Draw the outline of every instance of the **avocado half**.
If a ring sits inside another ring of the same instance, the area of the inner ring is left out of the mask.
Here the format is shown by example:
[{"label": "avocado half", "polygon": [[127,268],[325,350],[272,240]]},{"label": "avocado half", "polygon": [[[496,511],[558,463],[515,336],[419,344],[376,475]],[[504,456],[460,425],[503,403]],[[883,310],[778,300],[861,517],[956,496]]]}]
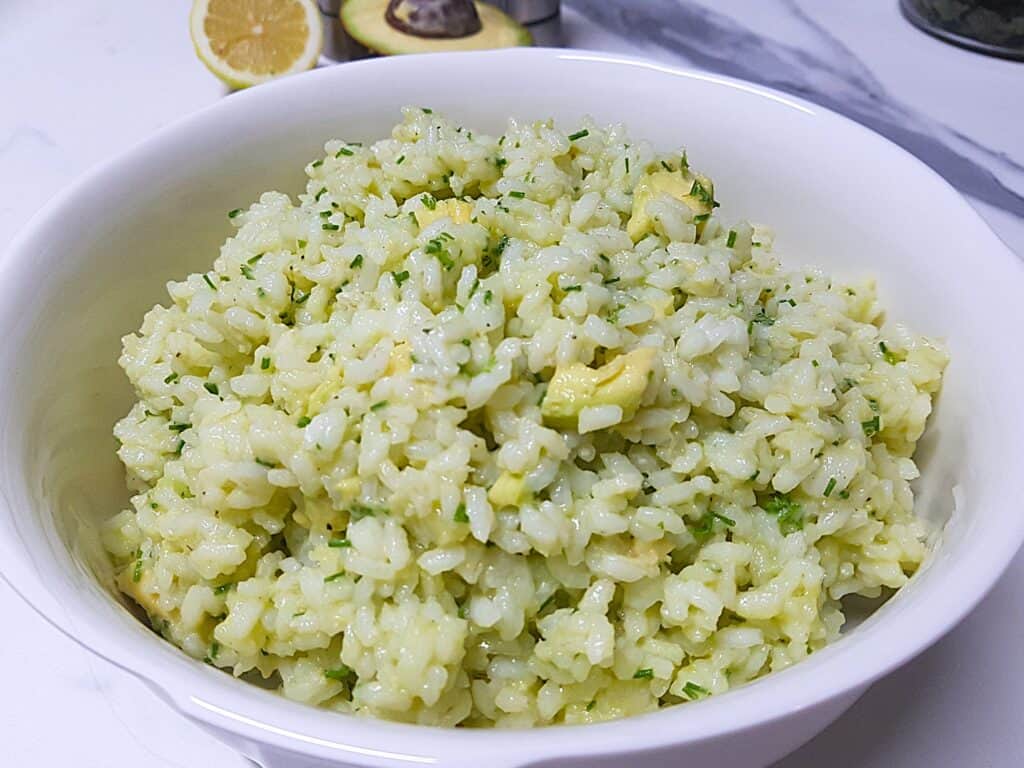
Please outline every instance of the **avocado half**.
[{"label": "avocado half", "polygon": [[[345,0],[340,12],[340,19],[348,35],[357,42],[374,53],[390,55],[490,49],[532,45],[531,35],[524,27],[496,8],[481,2],[466,2],[474,7],[479,26],[472,20],[466,21],[467,14],[457,9],[444,9],[447,3],[457,7],[457,2],[433,0],[429,2],[406,0],[399,2],[384,0]],[[446,17],[451,20],[447,32],[444,26]],[[421,5],[432,7],[417,8]],[[441,6],[438,14],[436,6]]]}]

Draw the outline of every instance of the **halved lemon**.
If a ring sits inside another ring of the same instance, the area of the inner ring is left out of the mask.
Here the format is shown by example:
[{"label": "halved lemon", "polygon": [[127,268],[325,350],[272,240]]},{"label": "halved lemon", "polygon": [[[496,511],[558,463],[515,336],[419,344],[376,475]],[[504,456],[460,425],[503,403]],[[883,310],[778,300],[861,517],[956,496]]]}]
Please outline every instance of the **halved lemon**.
[{"label": "halved lemon", "polygon": [[319,11],[314,0],[194,0],[190,17],[190,32],[197,54],[210,71],[233,88],[244,88],[277,77],[310,69],[316,64],[322,45],[322,31]]}]

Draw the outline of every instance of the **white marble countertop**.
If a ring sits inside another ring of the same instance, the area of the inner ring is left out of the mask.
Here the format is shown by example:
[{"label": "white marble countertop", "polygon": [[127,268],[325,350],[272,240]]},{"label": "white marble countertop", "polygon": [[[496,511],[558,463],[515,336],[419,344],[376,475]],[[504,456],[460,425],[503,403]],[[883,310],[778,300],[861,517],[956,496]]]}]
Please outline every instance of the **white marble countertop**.
[{"label": "white marble countertop", "polygon": [[[836,3],[825,0],[720,0],[707,6],[670,0],[631,3],[628,17],[618,15],[627,2],[568,0],[562,26],[571,45],[641,54],[674,63],[683,62],[784,86],[861,118],[925,157],[962,189],[999,234],[1020,255],[1024,247],[1024,64],[995,60],[947,46],[920,33],[899,17],[896,0]],[[58,189],[85,170],[179,117],[223,97],[224,91],[194,57],[186,26],[188,1],[79,0],[74,3],[0,2],[0,233],[1,251],[19,227]],[[1024,682],[1024,554],[985,601],[958,629],[907,667],[874,686],[854,708],[817,739],[779,764],[778,768],[920,768],[942,766],[1013,768],[1024,763],[1024,737],[1018,714]],[[0,701],[3,765],[114,768],[121,766],[244,768],[248,763],[167,709],[143,684],[86,652],[48,626],[0,580],[0,613],[8,630],[0,634],[0,656],[5,662],[4,695]]]}]

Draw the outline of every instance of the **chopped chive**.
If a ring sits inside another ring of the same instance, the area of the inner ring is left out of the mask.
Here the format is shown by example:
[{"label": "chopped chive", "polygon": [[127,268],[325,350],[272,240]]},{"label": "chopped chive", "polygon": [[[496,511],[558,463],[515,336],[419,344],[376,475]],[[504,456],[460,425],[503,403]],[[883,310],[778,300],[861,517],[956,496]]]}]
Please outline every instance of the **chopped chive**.
[{"label": "chopped chive", "polygon": [[328,222],[322,223],[322,230],[329,231],[337,231],[340,229],[340,225]]},{"label": "chopped chive", "polygon": [[421,203],[430,210],[435,210],[437,205],[437,200],[432,194],[428,193],[424,193],[420,199]]},{"label": "chopped chive", "polygon": [[619,277],[612,278],[608,278],[603,281],[603,285],[611,285],[620,282],[621,278]]},{"label": "chopped chive", "polygon": [[353,670],[343,664],[340,668],[325,670],[324,673],[325,677],[334,680],[341,681],[345,681],[354,676],[355,674]]},{"label": "chopped chive", "polygon": [[680,162],[680,170],[684,171],[689,169],[689,165],[688,161],[687,152],[683,151]]},{"label": "chopped chive", "polygon": [[323,165],[323,160],[318,160],[314,162],[313,161],[312,166],[314,168],[318,168]]},{"label": "chopped chive", "polygon": [[218,641],[214,640],[210,646],[209,657],[212,660],[216,659],[219,653],[221,645]]},{"label": "chopped chive", "polygon": [[318,202],[324,194],[325,195],[328,191],[327,187],[322,187],[315,196],[314,200]]},{"label": "chopped chive", "polygon": [[569,135],[568,140],[573,141],[589,136],[589,130],[584,129]]},{"label": "chopped chive", "polygon": [[357,521],[366,517],[371,517],[376,515],[376,511],[371,507],[363,505],[355,505],[349,510],[351,519],[353,521]]},{"label": "chopped chive", "polygon": [[649,668],[644,668],[642,669],[638,669],[633,675],[633,679],[653,679],[653,669]]},{"label": "chopped chive", "polygon": [[345,575],[345,571],[340,571],[331,575],[324,577],[324,583],[329,583],[337,580],[341,578]]},{"label": "chopped chive", "polygon": [[307,300],[308,300],[312,291],[304,293],[300,291],[298,295],[293,299],[294,303],[299,305],[303,304]]},{"label": "chopped chive", "polygon": [[466,510],[466,506],[464,503],[460,503],[456,509],[453,518],[455,522],[462,523],[469,523],[469,518]]},{"label": "chopped chive", "polygon": [[185,443],[184,439],[179,439],[178,443],[176,447],[173,455],[177,456],[181,456]]},{"label": "chopped chive", "polygon": [[587,712],[589,712],[593,710],[593,709],[596,705],[596,700],[591,700],[586,706],[585,708]]},{"label": "chopped chive", "polygon": [[270,357],[262,357],[260,366],[261,370],[265,370],[269,369],[271,362]]},{"label": "chopped chive", "polygon": [[567,293],[571,292],[582,291],[582,285],[575,284],[577,285],[570,285],[563,288],[563,291]]},{"label": "chopped chive", "polygon": [[204,274],[203,277],[204,280],[213,291],[217,291],[217,287],[212,281],[207,274]]},{"label": "chopped chive", "polygon": [[399,156],[396,161],[396,165],[401,165],[404,161],[406,157],[404,154],[400,156]]},{"label": "chopped chive", "polygon": [[732,519],[720,513],[709,510],[709,514],[723,523],[728,526],[735,526],[736,522]]},{"label": "chopped chive", "polygon": [[363,263],[365,257],[361,254],[357,254],[352,260],[349,265],[352,269],[359,268]]},{"label": "chopped chive", "polygon": [[407,270],[403,270],[399,272],[393,272],[391,273],[396,283],[399,287],[407,280],[409,279],[409,273]]},{"label": "chopped chive", "polygon": [[511,198],[521,199],[525,198],[525,192],[517,190],[511,190],[508,194]]},{"label": "chopped chive", "polygon": [[706,214],[699,214],[693,216],[693,221],[699,223],[705,222],[710,218],[710,214],[704,213]]},{"label": "chopped chive", "polygon": [[176,423],[168,425],[168,429],[174,432],[178,432],[179,433],[191,427],[191,424],[186,423],[184,424]]},{"label": "chopped chive", "polygon": [[319,212],[319,216],[322,218],[328,218],[333,215],[333,211],[331,210],[325,210]]},{"label": "chopped chive", "polygon": [[683,687],[683,692],[686,696],[688,698],[692,700],[711,694],[707,689],[689,680]]},{"label": "chopped chive", "polygon": [[179,374],[175,372],[171,374],[164,378],[164,383],[168,384],[172,383],[179,378]]},{"label": "chopped chive", "polygon": [[328,546],[332,548],[350,548],[352,544],[350,540],[346,538],[333,538],[328,541]]},{"label": "chopped chive", "polygon": [[629,157],[625,157],[624,159],[625,171],[627,175],[630,171],[630,162]]},{"label": "chopped chive", "polygon": [[849,498],[850,494],[848,490],[843,490],[838,493],[838,497],[845,500]]},{"label": "chopped chive", "polygon": [[210,393],[214,395],[219,395],[219,388],[217,384],[212,382],[205,382],[203,386]]},{"label": "chopped chive", "polygon": [[753,246],[751,247],[761,247],[762,243],[758,241],[752,241],[751,245]]},{"label": "chopped chive", "polygon": [[143,554],[141,548],[137,552],[137,558],[133,569],[132,578],[132,582],[138,583],[141,579],[143,568]]},{"label": "chopped chive", "polygon": [[824,497],[829,497],[834,489],[836,485],[837,480],[833,477],[829,479],[823,493]]},{"label": "chopped chive", "polygon": [[370,406],[370,411],[378,411],[387,406],[389,401],[385,400],[384,401],[380,401]]},{"label": "chopped chive", "polygon": [[485,305],[490,305],[493,299],[493,295],[492,291],[488,289],[484,292],[483,300]]},{"label": "chopped chive", "polygon": [[334,157],[339,158],[344,155],[345,156],[350,156],[355,155],[353,151],[345,147],[341,147]]},{"label": "chopped chive", "polygon": [[257,457],[253,460],[258,464],[267,468],[274,468],[276,465],[272,462],[267,461],[263,459]]},{"label": "chopped chive", "polygon": [[865,436],[870,437],[876,434],[880,431],[880,420],[877,414],[870,420],[861,422],[861,425]]},{"label": "chopped chive", "polygon": [[266,292],[261,286],[257,286],[257,296],[261,298],[263,298],[266,296]]},{"label": "chopped chive", "polygon": [[433,110],[429,108],[425,107],[421,107],[422,112],[426,114],[432,114]]},{"label": "chopped chive", "polygon": [[239,215],[243,212],[239,207],[228,212],[228,218],[233,219]]},{"label": "chopped chive", "polygon": [[660,161],[661,166],[667,171],[671,171],[673,170],[671,166],[666,162],[664,160]]},{"label": "chopped chive", "polygon": [[254,265],[262,259],[265,254],[261,253],[248,259],[247,262],[250,265]]},{"label": "chopped chive", "polygon": [[299,428],[303,428],[307,426],[311,423],[311,418],[307,416],[303,416],[298,419],[296,423]]},{"label": "chopped chive", "polygon": [[251,269],[248,265],[241,265],[240,270],[241,274],[248,280],[255,280]]},{"label": "chopped chive", "polygon": [[812,366],[816,368],[820,366],[820,365],[819,361],[815,360],[812,360]]},{"label": "chopped chive", "polygon": [[899,359],[891,350],[890,351],[884,341],[880,341],[878,345],[881,352],[884,358],[889,364],[894,365],[901,361]]}]

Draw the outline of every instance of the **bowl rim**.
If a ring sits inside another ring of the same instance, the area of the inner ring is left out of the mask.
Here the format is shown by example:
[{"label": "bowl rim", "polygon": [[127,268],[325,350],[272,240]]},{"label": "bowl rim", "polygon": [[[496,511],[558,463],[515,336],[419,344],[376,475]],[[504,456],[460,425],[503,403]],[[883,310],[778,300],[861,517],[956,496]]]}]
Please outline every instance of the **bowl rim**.
[{"label": "bowl rim", "polygon": [[[1024,515],[1015,526],[977,535],[986,537],[986,559],[975,564],[970,582],[943,580],[931,585],[926,599],[872,622],[791,667],[707,700],[599,724],[526,729],[457,730],[342,715],[295,702],[235,680],[192,659],[167,643],[154,643],[150,637],[117,630],[73,603],[63,602],[38,577],[21,548],[0,541],[0,576],[45,620],[86,649],[142,679],[187,717],[208,726],[324,759],[357,759],[369,765],[429,764],[476,765],[483,759],[496,765],[522,765],[535,760],[635,752],[718,738],[797,714],[846,695],[853,695],[930,646],[972,610],[1002,574],[1024,539]],[[29,253],[66,206],[168,143],[201,133],[205,126],[246,105],[272,102],[278,92],[319,78],[323,82],[406,67],[439,66],[454,59],[461,65],[471,65],[474,59],[507,59],[510,65],[555,66],[564,61],[620,66],[643,74],[654,72],[685,80],[697,80],[740,91],[804,112],[887,157],[932,189],[948,211],[1005,271],[1006,278],[1024,287],[1024,266],[957,191],[923,162],[866,127],[808,101],[742,80],[622,55],[583,50],[530,48],[495,51],[450,53],[373,59],[317,70],[235,94],[173,122],[113,158],[98,164],[47,203],[15,237],[0,259],[0,282],[22,283],[31,271]],[[885,655],[875,653],[880,638],[885,638]],[[0,502],[10,507],[6,493],[0,488]],[[461,754],[451,757],[453,744]],[[941,604],[942,612],[927,612]],[[940,604],[938,593],[947,587]]]}]

